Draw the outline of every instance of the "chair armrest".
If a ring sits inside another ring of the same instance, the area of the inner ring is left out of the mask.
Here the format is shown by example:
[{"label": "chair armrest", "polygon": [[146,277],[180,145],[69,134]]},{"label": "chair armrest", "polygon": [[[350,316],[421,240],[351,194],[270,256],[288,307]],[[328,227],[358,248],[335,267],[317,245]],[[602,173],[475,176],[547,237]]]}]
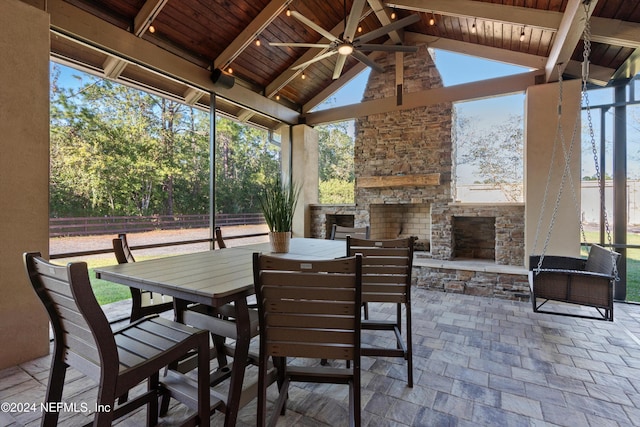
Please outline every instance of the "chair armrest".
[{"label": "chair armrest", "polygon": [[[549,270],[554,270],[556,269],[561,270],[584,271],[586,263],[585,259],[581,258],[558,256],[552,256],[546,255],[543,260],[542,269]],[[540,256],[536,255],[530,257],[529,269],[532,271],[537,269]]]}]

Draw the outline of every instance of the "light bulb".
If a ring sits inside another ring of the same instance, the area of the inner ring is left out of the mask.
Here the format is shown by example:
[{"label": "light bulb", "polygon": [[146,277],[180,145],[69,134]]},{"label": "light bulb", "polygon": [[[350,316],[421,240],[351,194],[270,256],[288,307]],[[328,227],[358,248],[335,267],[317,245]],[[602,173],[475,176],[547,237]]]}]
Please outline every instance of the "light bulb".
[{"label": "light bulb", "polygon": [[255,42],[256,46],[259,46],[257,47],[261,46],[261,42],[259,38],[258,39],[257,37]]},{"label": "light bulb", "polygon": [[289,9],[287,9],[286,14],[286,16],[289,16],[287,17],[291,16],[291,10]]},{"label": "light bulb", "polygon": [[151,33],[155,33],[155,27],[152,25],[150,25],[148,29],[149,32]]},{"label": "light bulb", "polygon": [[229,74],[232,74],[233,72],[233,70],[230,66],[227,70]]},{"label": "light bulb", "polygon": [[433,14],[432,14],[431,18],[429,20],[429,25],[433,26],[435,23],[435,18]]},{"label": "light bulb", "polygon": [[397,19],[396,18],[396,13],[395,9],[394,9],[391,14],[390,17],[393,20]]},{"label": "light bulb", "polygon": [[521,42],[525,40],[525,34],[524,30],[523,30],[520,35],[520,38],[519,39]]},{"label": "light bulb", "polygon": [[303,80],[306,79],[306,76],[304,72],[301,74],[301,77]]},{"label": "light bulb", "polygon": [[350,55],[353,51],[353,47],[351,44],[347,43],[341,43],[338,48],[338,53],[341,55],[345,55],[343,56]]}]

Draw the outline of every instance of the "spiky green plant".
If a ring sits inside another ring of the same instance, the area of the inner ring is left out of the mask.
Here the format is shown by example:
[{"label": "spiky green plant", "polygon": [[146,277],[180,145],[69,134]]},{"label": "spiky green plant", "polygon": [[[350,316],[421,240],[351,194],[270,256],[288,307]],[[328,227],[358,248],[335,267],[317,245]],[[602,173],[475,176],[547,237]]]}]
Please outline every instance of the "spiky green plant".
[{"label": "spiky green plant", "polygon": [[293,217],[296,207],[300,190],[299,186],[286,183],[278,176],[271,184],[264,187],[259,199],[260,207],[270,231],[273,232],[284,232],[291,231],[292,227]]}]

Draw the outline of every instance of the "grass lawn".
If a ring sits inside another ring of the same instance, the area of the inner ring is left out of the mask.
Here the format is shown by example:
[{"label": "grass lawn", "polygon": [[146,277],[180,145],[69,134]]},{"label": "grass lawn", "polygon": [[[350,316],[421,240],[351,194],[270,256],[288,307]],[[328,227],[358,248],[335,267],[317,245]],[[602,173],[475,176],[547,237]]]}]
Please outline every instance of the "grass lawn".
[{"label": "grass lawn", "polygon": [[[627,272],[626,297],[627,301],[640,302],[640,249],[627,249]],[[640,234],[628,233],[627,236],[627,244],[634,245],[640,245]],[[589,243],[597,242],[599,238],[599,232],[586,232],[586,237]]]},{"label": "grass lawn", "polygon": [[[94,293],[99,304],[103,305],[131,298],[131,294],[128,286],[122,285],[96,278],[94,270],[96,268],[115,264],[114,263],[113,256],[102,258],[98,258],[87,260],[89,275]],[[141,261],[145,259],[150,259],[155,257],[138,257],[137,260]]]}]

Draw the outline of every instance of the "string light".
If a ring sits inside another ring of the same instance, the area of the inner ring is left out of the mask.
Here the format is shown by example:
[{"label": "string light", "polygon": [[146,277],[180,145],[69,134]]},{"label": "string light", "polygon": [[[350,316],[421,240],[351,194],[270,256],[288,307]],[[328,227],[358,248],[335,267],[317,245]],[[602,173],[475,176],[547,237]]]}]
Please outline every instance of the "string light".
[{"label": "string light", "polygon": [[275,100],[280,100],[280,96],[278,93],[275,98],[277,99]]},{"label": "string light", "polygon": [[358,26],[357,31],[359,33],[361,33],[363,31],[362,26]]},{"label": "string light", "polygon": [[391,19],[394,20],[395,20],[397,15],[396,16],[396,12],[395,7],[392,11],[391,15],[390,16]]},{"label": "string light", "polygon": [[429,20],[429,25],[433,26],[435,23],[435,17],[433,11],[431,17]]},{"label": "string light", "polygon": [[523,26],[519,39],[522,43],[525,39],[525,36],[524,27]]},{"label": "string light", "polygon": [[227,70],[228,73],[231,74],[233,73],[233,70],[230,66]]},{"label": "string light", "polygon": [[475,34],[477,30],[476,25],[476,19],[478,18],[474,18],[474,21],[471,28],[471,33]]},{"label": "string light", "polygon": [[288,8],[286,11],[286,16],[289,17],[291,16],[291,9]]},{"label": "string light", "polygon": [[302,80],[306,79],[306,75],[303,71],[302,73],[301,75],[301,79],[304,79]]},{"label": "string light", "polygon": [[260,45],[261,47],[261,42],[259,37],[257,37],[255,41],[255,45],[259,47]]},{"label": "string light", "polygon": [[150,25],[148,29],[149,32],[151,33],[155,33],[155,27],[152,25]]}]

